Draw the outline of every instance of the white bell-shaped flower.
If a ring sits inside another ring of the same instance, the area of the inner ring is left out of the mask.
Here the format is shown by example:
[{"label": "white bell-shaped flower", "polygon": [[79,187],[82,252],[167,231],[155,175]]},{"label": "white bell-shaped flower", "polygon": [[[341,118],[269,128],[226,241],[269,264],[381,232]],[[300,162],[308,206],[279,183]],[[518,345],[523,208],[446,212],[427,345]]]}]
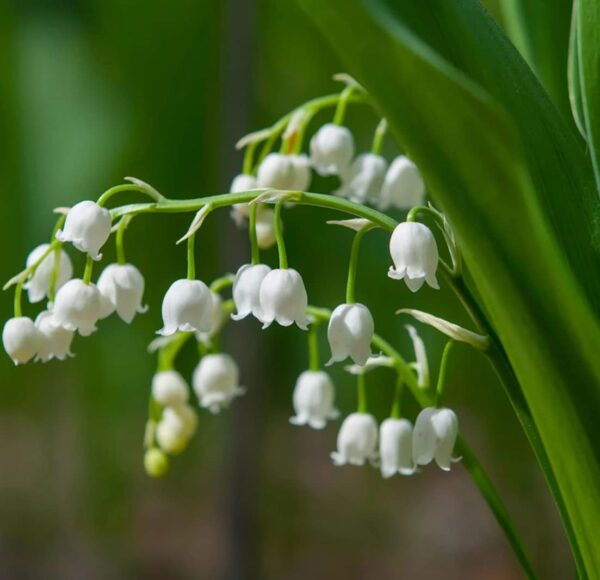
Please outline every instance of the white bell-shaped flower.
[{"label": "white bell-shaped flower", "polygon": [[210,290],[211,304],[210,317],[211,315],[211,326],[208,332],[197,333],[197,339],[205,344],[210,345],[213,338],[220,330],[225,321],[225,313],[223,309],[223,300],[218,292]]},{"label": "white bell-shaped flower", "polygon": [[307,295],[303,280],[300,274],[295,269],[273,269],[266,275],[260,287],[260,298],[261,316],[256,316],[263,324],[263,330],[275,321],[282,326],[289,326],[295,322],[301,330],[307,330],[308,320],[306,313],[307,303]]},{"label": "white bell-shaped flower", "polygon": [[143,313],[147,311],[147,306],[142,306],[142,300],[145,284],[143,276],[137,267],[130,264],[110,264],[103,270],[98,279],[97,284],[98,289],[105,299],[104,304],[108,304],[107,312],[102,312],[105,316],[115,311],[124,322],[131,323],[136,313]]},{"label": "white bell-shaped flower", "polygon": [[232,292],[233,299],[237,310],[237,314],[230,314],[233,320],[240,320],[251,314],[261,321],[262,311],[260,303],[260,288],[264,279],[271,270],[270,267],[264,264],[257,264],[255,265],[247,264],[240,267],[237,271],[233,285]]},{"label": "white bell-shaped flower", "polygon": [[4,349],[16,365],[28,363],[38,352],[43,339],[33,321],[27,317],[20,316],[11,318],[6,322],[3,328],[2,338]]},{"label": "white bell-shaped flower", "polygon": [[312,138],[310,144],[310,148],[311,162],[316,171],[322,176],[335,175],[339,175],[346,171],[354,155],[354,140],[352,134],[348,128],[330,123],[322,126]]},{"label": "white bell-shaped flower", "polygon": [[35,324],[39,331],[41,336],[40,346],[35,360],[46,362],[55,358],[59,360],[63,360],[73,355],[70,351],[72,341],[74,337],[74,332],[56,324],[53,311],[49,310],[40,313],[36,319]]},{"label": "white bell-shaped flower", "polygon": [[[252,190],[257,188],[257,183],[256,179],[253,175],[245,174],[238,174],[232,181],[229,191],[232,193],[237,193]],[[249,215],[249,208],[248,203],[240,203],[238,204],[234,204],[231,209],[231,216],[238,227],[242,227]]]},{"label": "white bell-shaped flower", "polygon": [[376,420],[371,414],[357,412],[348,416],[343,422],[337,437],[337,451],[330,454],[333,462],[337,466],[348,464],[360,466],[364,465],[366,461],[376,461],[377,457],[377,446],[378,432]]},{"label": "white bell-shaped flower", "polygon": [[156,373],[152,380],[152,396],[160,405],[176,407],[187,403],[189,396],[189,388],[186,381],[180,373],[174,370],[164,370]]},{"label": "white bell-shaped flower", "polygon": [[374,332],[374,321],[368,308],[360,303],[354,304],[342,304],[336,307],[331,315],[328,327],[328,339],[332,353],[327,365],[344,360],[349,356],[359,366],[364,366],[371,355],[371,343]]},{"label": "white bell-shaped flower", "polygon": [[310,182],[310,164],[306,155],[286,155],[279,153],[271,153],[264,158],[257,171],[257,186],[260,188],[269,188],[281,190],[298,190],[302,191],[306,189]]},{"label": "white bell-shaped flower", "polygon": [[182,453],[188,445],[188,438],[184,437],[168,423],[161,421],[156,427],[155,436],[159,446],[166,454],[175,455]]},{"label": "white bell-shaped flower", "polygon": [[350,167],[341,174],[341,187],[334,194],[344,197],[356,202],[361,203],[372,201],[378,198],[382,189],[387,167],[387,162],[383,157],[370,153],[364,153],[355,158]]},{"label": "white bell-shaped flower", "polygon": [[334,407],[335,388],[328,374],[322,371],[315,371],[307,370],[300,374],[296,383],[293,395],[293,404],[295,416],[290,418],[290,423],[297,425],[308,425],[315,429],[324,429],[328,420],[339,418],[339,411]]},{"label": "white bell-shaped flower", "polygon": [[193,407],[186,403],[178,405],[165,407],[160,422],[169,426],[170,430],[187,439],[191,438],[197,429],[198,421],[198,417]]},{"label": "white bell-shaped flower", "polygon": [[415,463],[419,465],[427,465],[434,459],[441,469],[448,471],[452,462],[461,460],[451,457],[454,447],[458,432],[458,420],[455,413],[447,408],[439,409],[430,407],[422,410],[419,414],[416,421],[413,436],[413,458]]},{"label": "white bell-shaped flower", "polygon": [[81,336],[88,336],[96,331],[96,322],[102,317],[103,309],[102,297],[96,285],[91,283],[87,284],[80,279],[71,279],[57,292],[53,308],[53,323],[69,331],[78,331]]},{"label": "white bell-shaped flower", "polygon": [[200,361],[193,374],[193,386],[201,407],[209,409],[213,413],[217,413],[224,408],[228,407],[232,400],[245,392],[244,388],[239,386],[239,373],[237,365],[230,355],[220,353],[205,355]]},{"label": "white bell-shaped flower", "polygon": [[262,204],[257,208],[256,223],[256,230],[257,242],[260,249],[269,249],[274,246],[276,242],[276,238],[274,222],[274,210]]},{"label": "white bell-shaped flower", "polygon": [[429,227],[417,222],[404,222],[395,227],[390,240],[389,247],[394,266],[389,269],[388,276],[394,279],[404,280],[408,288],[413,292],[419,290],[425,281],[433,289],[439,289],[436,273],[439,259],[439,254],[435,238]]},{"label": "white bell-shaped flower", "polygon": [[95,260],[100,260],[99,250],[109,238],[111,230],[111,216],[109,211],[92,201],[83,201],[78,203],[70,209],[67,215],[63,230],[59,230],[56,235],[57,239],[63,242],[70,242],[79,250],[90,255]]},{"label": "white bell-shaped flower", "polygon": [[[23,286],[28,292],[28,298],[30,303],[36,303],[44,299],[48,294],[50,287],[50,283],[56,259],[56,252],[53,251],[47,255],[39,265],[30,280]],[[59,263],[57,273],[55,289],[57,290],[71,278],[73,272],[72,263],[67,253],[61,249],[59,256]],[[35,264],[48,249],[49,244],[45,243],[38,246],[28,255],[26,263],[27,268]]]},{"label": "white bell-shaped flower", "polygon": [[204,283],[198,280],[179,279],[171,284],[163,299],[162,308],[163,328],[157,333],[167,337],[178,331],[189,332],[209,332],[212,324],[212,301],[210,291]]},{"label": "white bell-shaped flower", "polygon": [[391,206],[401,209],[410,209],[416,206],[423,205],[425,198],[425,185],[418,167],[410,160],[404,156],[397,156],[391,164],[386,174],[379,202],[380,209],[385,210]]},{"label": "white bell-shaped flower", "polygon": [[388,478],[398,473],[402,475],[411,475],[415,473],[416,467],[413,460],[413,430],[411,422],[405,419],[388,418],[380,425],[379,442],[380,470],[383,477]]},{"label": "white bell-shaped flower", "polygon": [[310,185],[311,179],[311,167],[309,159],[306,155],[302,154],[297,155],[290,155],[288,156],[292,163],[293,167],[293,178],[290,189],[298,191],[306,191]]}]

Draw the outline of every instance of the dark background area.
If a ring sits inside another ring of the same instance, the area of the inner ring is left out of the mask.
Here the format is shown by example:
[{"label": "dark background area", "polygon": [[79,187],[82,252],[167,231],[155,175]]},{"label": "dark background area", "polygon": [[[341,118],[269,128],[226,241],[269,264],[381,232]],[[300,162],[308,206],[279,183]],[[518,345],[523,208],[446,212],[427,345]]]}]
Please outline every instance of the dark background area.
[{"label": "dark background area", "polygon": [[[0,362],[0,578],[91,578],[324,579],[393,578],[504,579],[521,577],[517,563],[487,507],[460,463],[448,475],[431,466],[415,477],[383,480],[375,469],[334,468],[329,460],[339,423],[319,432],[288,425],[294,378],[307,367],[306,336],[300,330],[275,327],[263,332],[254,319],[226,327],[223,346],[237,358],[248,393],[217,417],[201,411],[199,429],[188,452],[174,460],[168,478],[155,482],[144,474],[142,442],[149,388],[156,361],[145,350],[160,325],[160,300],[172,280],[185,274],[185,248],[174,244],[186,229],[191,216],[145,216],[135,220],[127,233],[128,258],[146,275],[148,312],[129,327],[114,317],[102,322],[98,334],[74,342],[76,357],[65,363],[32,364],[16,369],[4,354]],[[131,3],[123,0],[84,0],[77,2],[11,2],[0,4],[0,276],[4,281],[22,268],[29,249],[48,239],[54,220],[51,209],[96,197],[129,174],[144,179],[170,197],[192,197],[225,191],[242,164],[233,144],[241,135],[269,124],[302,101],[339,89],[330,77],[341,69],[329,46],[294,3],[275,0]],[[534,458],[496,378],[482,357],[461,345],[452,358],[447,402],[458,412],[461,429],[496,482],[544,578],[569,578],[572,567],[558,518]],[[285,214],[289,262],[303,274],[311,303],[331,307],[342,301],[351,234],[324,224],[337,214],[299,206]],[[416,307],[469,326],[451,292],[426,288],[415,295],[385,276],[389,263],[386,234],[379,232],[368,235],[362,249],[356,298],[372,306],[377,328],[410,359],[412,350],[396,308]],[[249,258],[246,238],[223,211],[210,216],[197,238],[197,268],[205,281],[234,270]],[[388,416],[394,378],[382,369],[369,376],[370,403],[379,420]],[[355,109],[347,116],[360,148],[368,148],[377,119],[365,109]],[[339,364],[333,370],[339,405],[345,415],[355,408],[355,383]],[[435,378],[444,341],[431,329],[419,328],[429,347],[430,364]],[[182,355],[182,371],[189,377],[196,361],[193,347]],[[12,294],[0,294],[2,318],[12,316]],[[329,191],[336,181],[314,180],[312,190]],[[82,258],[71,251],[77,273],[83,270]],[[312,130],[329,118],[324,113],[313,121]],[[385,151],[389,158],[398,152],[388,141]],[[113,244],[106,245],[105,258],[114,258]],[[407,415],[414,420],[416,408],[408,405]],[[263,259],[276,263],[273,249]],[[322,335],[322,357],[328,356]]]}]

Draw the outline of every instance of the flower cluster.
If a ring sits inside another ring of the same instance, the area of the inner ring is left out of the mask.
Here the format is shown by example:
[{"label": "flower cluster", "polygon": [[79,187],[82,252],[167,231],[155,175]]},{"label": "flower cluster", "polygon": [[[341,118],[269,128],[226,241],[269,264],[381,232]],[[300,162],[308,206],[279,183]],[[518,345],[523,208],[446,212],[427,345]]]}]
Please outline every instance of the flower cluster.
[{"label": "flower cluster", "polygon": [[[172,281],[162,299],[162,326],[150,348],[158,354],[158,368],[152,380],[144,462],[148,474],[161,477],[169,469],[169,457],[185,451],[199,424],[198,408],[218,414],[244,393],[235,360],[219,348],[219,334],[229,319],[239,321],[251,316],[265,329],[274,324],[308,331],[310,369],[300,373],[293,391],[291,424],[320,429],[339,417],[333,381],[319,364],[317,331],[326,322],[330,354],[326,367],[348,360],[350,372],[358,376],[358,409],[343,420],[337,436],[337,450],[331,454],[334,465],[376,465],[384,477],[414,474],[418,466],[435,461],[442,469],[449,470],[458,430],[456,414],[441,404],[444,372],[434,393],[430,388],[425,347],[413,328],[409,327],[417,361],[410,366],[375,334],[375,322],[369,305],[355,300],[359,248],[363,235],[378,227],[388,227],[391,264],[388,277],[404,281],[409,291],[416,292],[425,284],[438,289],[437,271],[441,262],[434,232],[416,219],[417,212],[427,212],[442,232],[454,265],[458,254],[446,219],[431,206],[423,207],[425,186],[417,166],[402,154],[389,163],[379,154],[386,124],[380,121],[371,151],[357,154],[353,133],[342,124],[347,90],[339,97],[334,122],[323,125],[312,136],[306,153],[301,152],[307,124],[315,111],[299,111],[286,120],[280,152],[271,150],[281,128],[248,139],[244,169],[232,182],[228,194],[185,204],[170,200],[139,180],[128,178],[133,184],[111,188],[96,201],[81,201],[60,218],[50,243],[38,246],[28,256],[24,272],[9,282],[15,285],[15,316],[5,323],[2,339],[6,351],[16,364],[68,358],[75,334],[87,337],[97,330],[97,322],[115,313],[127,324],[148,308],[143,303],[145,280],[139,269],[125,260],[123,237],[131,218],[152,211],[198,211],[182,241],[187,240],[187,277]],[[315,171],[320,176],[337,176],[340,184],[324,206],[355,213],[359,219],[334,222],[354,230],[345,297],[331,311],[310,306],[302,274],[288,265],[281,213],[306,197],[315,205],[325,196],[306,193]],[[251,257],[234,275],[224,275],[209,285],[196,277],[194,236],[211,210],[228,205],[236,222],[249,225]],[[380,424],[367,409],[366,372],[383,366],[395,373],[398,386],[390,413]],[[143,193],[158,203],[108,210],[103,206],[111,196],[127,189]],[[175,366],[176,356],[188,341],[195,342],[200,357],[189,384]],[[116,234],[117,263],[106,265],[94,283],[92,270],[112,232]],[[400,413],[403,388],[406,384],[415,392],[422,409],[413,424]],[[483,345],[485,338],[450,324],[434,323],[453,339]],[[65,250],[68,243],[87,256],[82,278],[73,278],[73,265]],[[47,306],[34,320],[22,314],[21,289],[25,289],[32,305],[47,298]],[[400,224],[372,209],[361,213],[359,204],[369,204],[383,210],[412,208]],[[262,262],[260,252],[277,244],[279,267]],[[266,141],[256,161],[253,156],[259,140]],[[221,294],[231,286],[231,300]],[[375,357],[373,349],[388,349]],[[422,320],[440,320],[427,314]]]}]

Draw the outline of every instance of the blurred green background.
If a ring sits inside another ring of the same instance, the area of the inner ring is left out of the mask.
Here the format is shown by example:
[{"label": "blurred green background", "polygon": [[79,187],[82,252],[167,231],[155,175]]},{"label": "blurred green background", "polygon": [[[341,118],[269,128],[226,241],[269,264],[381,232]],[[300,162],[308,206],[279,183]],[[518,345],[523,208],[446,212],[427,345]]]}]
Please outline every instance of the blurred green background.
[{"label": "blurred green background", "polygon": [[[15,368],[4,354],[0,361],[0,578],[205,578],[209,579],[394,578],[508,579],[520,577],[518,566],[491,514],[459,463],[449,475],[431,466],[416,477],[383,481],[375,469],[333,468],[330,459],[338,424],[318,432],[288,425],[294,379],[307,366],[305,335],[297,329],[273,328],[263,332],[255,320],[227,326],[223,346],[237,358],[248,393],[218,417],[201,412],[199,430],[188,452],[173,461],[170,476],[159,482],[145,477],[142,446],[148,391],[156,360],[145,351],[160,325],[160,299],[171,281],[185,273],[185,248],[173,244],[187,227],[190,216],[148,216],[136,219],[127,234],[128,258],[146,274],[148,312],[128,328],[115,316],[101,323],[98,334],[74,342],[75,359]],[[329,46],[294,2],[226,0],[133,3],[122,0],[11,1],[0,4],[0,277],[4,280],[22,268],[29,249],[47,240],[54,220],[52,208],[95,197],[130,174],[146,180],[170,197],[188,197],[225,191],[242,164],[233,144],[241,135],[268,124],[304,100],[338,89],[330,77],[341,69]],[[448,402],[458,413],[462,430],[499,486],[543,578],[571,578],[572,565],[558,519],[537,465],[494,375],[479,355],[461,346],[452,358]],[[324,224],[334,213],[297,207],[285,215],[290,263],[304,275],[311,303],[331,307],[342,301],[351,234]],[[386,235],[373,232],[363,245],[357,298],[372,307],[378,330],[411,357],[411,347],[395,308],[414,306],[469,325],[451,293],[427,288],[415,296],[385,276],[389,264]],[[198,269],[205,281],[234,270],[248,259],[246,239],[224,212],[211,216],[198,237]],[[379,420],[387,416],[394,379],[383,369],[369,375],[370,402]],[[368,146],[377,119],[359,108],[347,117],[362,148]],[[344,414],[355,406],[355,383],[340,365],[332,370]],[[422,327],[435,377],[443,341],[430,329]],[[191,348],[182,355],[182,370],[189,376],[196,361]],[[11,317],[12,294],[0,294],[2,317]],[[313,191],[333,187],[335,181],[314,181]],[[82,258],[71,252],[77,268],[82,269]],[[115,256],[109,243],[104,258]],[[385,153],[398,153],[389,142]],[[264,256],[274,264],[274,250]]]}]

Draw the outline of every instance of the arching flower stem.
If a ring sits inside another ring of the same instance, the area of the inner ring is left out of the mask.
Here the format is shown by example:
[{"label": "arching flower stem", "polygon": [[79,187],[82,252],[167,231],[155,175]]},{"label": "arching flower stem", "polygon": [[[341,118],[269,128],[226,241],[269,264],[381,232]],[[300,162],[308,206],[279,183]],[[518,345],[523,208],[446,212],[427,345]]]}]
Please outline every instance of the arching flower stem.
[{"label": "arching flower stem", "polygon": [[195,280],[196,276],[195,259],[195,254],[194,250],[195,242],[195,234],[193,234],[187,238],[187,280]]},{"label": "arching flower stem", "polygon": [[338,100],[334,116],[333,123],[339,126],[343,125],[349,99],[356,90],[358,88],[354,85],[348,84],[341,93]]},{"label": "arching flower stem", "polygon": [[447,380],[447,370],[450,353],[455,343],[455,341],[451,339],[446,344],[444,348],[441,360],[436,389],[435,398],[435,406],[439,408]]},{"label": "arching flower stem", "polygon": [[288,263],[284,237],[283,232],[283,225],[281,215],[281,210],[285,200],[281,199],[275,204],[274,219],[274,225],[279,257],[279,269],[288,269]]},{"label": "arching flower stem", "polygon": [[320,370],[320,361],[318,343],[318,329],[320,322],[318,319],[310,324],[307,337],[308,341],[309,370],[314,371]]},{"label": "arching flower stem", "polygon": [[360,246],[362,239],[367,232],[373,228],[372,224],[368,224],[357,231],[354,237],[351,249],[346,290],[346,303],[351,304],[355,303],[355,290]]},{"label": "arching flower stem", "polygon": [[258,205],[259,204],[255,203],[250,205],[249,212],[249,222],[248,227],[251,252],[251,264],[255,265],[260,263],[260,250],[258,245],[258,241],[256,229],[256,225]]},{"label": "arching flower stem", "polygon": [[399,419],[402,417],[401,410],[402,402],[402,398],[404,390],[404,381],[400,375],[398,374],[395,387],[394,398],[390,414],[390,418]]},{"label": "arching flower stem", "polygon": [[357,384],[358,406],[357,411],[360,413],[367,413],[368,411],[367,401],[366,382],[365,373],[361,373],[357,375]]},{"label": "arching flower stem", "polygon": [[103,208],[106,204],[113,196],[122,192],[130,191],[142,193],[157,202],[162,202],[166,198],[151,188],[144,187],[140,185],[132,183],[128,183],[124,184],[118,185],[107,190],[97,199],[97,204]]},{"label": "arching flower stem", "polygon": [[380,155],[383,144],[384,139],[387,132],[388,126],[387,120],[383,117],[378,124],[375,130],[372,143],[371,153],[375,155]]},{"label": "arching flower stem", "polygon": [[84,273],[82,278],[84,283],[88,285],[91,283],[94,261],[90,255],[86,255],[86,263]]},{"label": "arching flower stem", "polygon": [[124,248],[124,234],[126,229],[130,223],[134,216],[124,216],[119,223],[116,234],[115,241],[116,246],[117,262],[120,264],[126,264],[126,258]]}]

